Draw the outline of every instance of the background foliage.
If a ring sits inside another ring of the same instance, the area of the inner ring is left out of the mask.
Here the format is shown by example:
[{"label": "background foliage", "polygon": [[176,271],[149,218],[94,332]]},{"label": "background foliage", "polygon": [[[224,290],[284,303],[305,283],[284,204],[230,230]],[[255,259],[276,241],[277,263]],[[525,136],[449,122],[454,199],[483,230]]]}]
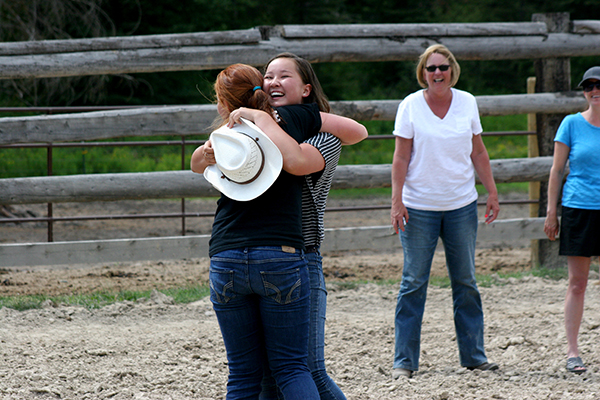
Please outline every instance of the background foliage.
[{"label": "background foliage", "polygon": [[[595,0],[508,0],[501,2],[489,0],[317,0],[288,1],[283,7],[280,0],[163,0],[150,2],[139,0],[0,0],[0,41],[13,41],[160,34],[245,29],[265,25],[301,24],[477,22],[530,21],[533,13],[569,12],[571,19],[600,19],[600,8]],[[211,102],[212,84],[218,71],[189,71],[66,78],[13,80],[0,81],[0,106],[130,105],[195,104]],[[414,62],[358,63],[323,63],[313,65],[330,100],[400,99],[419,88],[414,75]],[[159,170],[180,168],[178,148],[153,150],[130,148],[87,149],[76,148],[55,150],[55,174]],[[526,77],[534,75],[533,62],[526,60],[509,61],[461,61],[462,75],[457,87],[477,95],[525,93]],[[0,150],[0,177],[45,175],[45,150]],[[344,149],[342,163],[390,163],[394,142],[377,140]],[[526,138],[485,138],[492,158],[524,156]],[[526,130],[525,116],[511,116],[500,118],[483,118],[484,130]],[[571,59],[573,82],[577,82],[584,70],[600,63],[594,58]],[[371,135],[391,133],[393,122],[366,122]]]}]

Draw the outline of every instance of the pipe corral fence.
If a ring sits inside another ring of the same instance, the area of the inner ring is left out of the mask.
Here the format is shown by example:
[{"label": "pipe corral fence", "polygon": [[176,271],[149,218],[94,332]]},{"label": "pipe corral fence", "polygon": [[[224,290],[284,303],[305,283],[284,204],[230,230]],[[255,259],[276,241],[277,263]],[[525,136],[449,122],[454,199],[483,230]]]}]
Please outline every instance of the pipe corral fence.
[{"label": "pipe corral fence", "polygon": [[[570,21],[568,13],[533,14],[532,22],[504,23],[334,25],[290,25],[252,28],[247,30],[181,34],[27,42],[0,43],[0,79],[38,78],[106,74],[216,69],[238,62],[262,66],[275,54],[285,51],[293,52],[312,62],[395,61],[415,60],[429,44],[445,44],[459,60],[488,60],[529,59],[535,64],[536,77],[529,80],[527,94],[476,96],[481,116],[529,114],[529,129],[522,132],[490,132],[486,134],[524,134],[529,136],[529,158],[490,160],[496,182],[530,182],[530,202],[534,204],[530,218],[496,221],[490,225],[480,224],[478,241],[507,238],[532,241],[532,262],[550,267],[562,266],[554,243],[544,239],[543,226],[548,175],[551,166],[554,134],[564,115],[584,110],[587,105],[581,93],[571,91],[570,58],[600,55],[600,21]],[[182,171],[33,177],[0,179],[0,205],[48,203],[48,217],[13,219],[9,222],[48,222],[48,243],[0,244],[0,266],[6,267],[189,258],[200,257],[208,253],[208,235],[185,235],[185,218],[198,215],[185,213],[185,198],[214,197],[219,195],[202,176],[191,172],[184,163],[185,146],[203,143],[186,137],[205,134],[217,115],[215,105],[170,106],[67,109],[56,108],[30,109],[47,115],[0,118],[0,147],[44,147],[48,149],[48,174],[52,175],[52,147],[122,145],[127,142],[93,142],[101,140],[130,137],[177,136],[182,140],[133,142],[137,145],[177,145],[182,147]],[[52,217],[52,203],[167,198],[182,198],[182,212],[169,215],[135,215],[131,218],[182,218],[182,236],[65,242],[52,242],[52,223],[63,220],[112,218],[116,216]],[[322,251],[373,250],[400,247],[400,242],[387,226],[327,229]],[[338,166],[332,187],[336,189],[389,187],[391,183],[391,164]],[[332,101],[332,112],[361,121],[394,121],[399,100]],[[379,135],[375,139],[390,139]]]}]

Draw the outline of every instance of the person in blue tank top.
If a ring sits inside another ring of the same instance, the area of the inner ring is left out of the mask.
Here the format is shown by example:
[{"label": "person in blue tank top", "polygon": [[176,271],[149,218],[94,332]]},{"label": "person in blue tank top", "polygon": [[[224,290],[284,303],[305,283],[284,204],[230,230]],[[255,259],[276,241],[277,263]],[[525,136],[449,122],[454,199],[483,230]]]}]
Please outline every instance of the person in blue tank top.
[{"label": "person in blue tank top", "polygon": [[[567,343],[567,358],[566,369],[570,372],[581,374],[587,370],[580,356],[578,346],[578,336],[583,314],[585,293],[592,256],[600,256],[600,71],[600,66],[595,66],[586,71],[579,85],[588,104],[587,110],[576,114],[567,116],[561,123],[556,134],[553,161],[549,179],[547,213],[544,230],[549,239],[554,241],[560,230],[559,255],[567,256],[569,277],[565,305],[565,324]],[[562,199],[562,215],[560,224],[558,218],[558,204],[560,191],[567,160],[569,164],[569,173],[563,188]]]}]

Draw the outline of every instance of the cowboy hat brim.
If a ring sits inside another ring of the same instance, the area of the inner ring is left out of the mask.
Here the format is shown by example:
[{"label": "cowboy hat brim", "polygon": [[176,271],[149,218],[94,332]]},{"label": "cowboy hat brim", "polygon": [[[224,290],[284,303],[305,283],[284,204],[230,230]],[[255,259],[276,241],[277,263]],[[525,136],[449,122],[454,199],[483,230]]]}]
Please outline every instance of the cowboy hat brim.
[{"label": "cowboy hat brim", "polygon": [[225,178],[223,174],[217,165],[211,165],[206,168],[204,172],[205,179],[224,195],[236,201],[249,201],[258,197],[266,191],[275,181],[278,177],[282,169],[283,161],[281,153],[277,147],[265,133],[252,122],[242,118],[240,124],[236,124],[232,129],[224,126],[214,132],[226,133],[232,130],[246,134],[257,141],[263,152],[264,158],[264,166],[261,172],[256,179],[249,183],[243,184],[236,183]]}]

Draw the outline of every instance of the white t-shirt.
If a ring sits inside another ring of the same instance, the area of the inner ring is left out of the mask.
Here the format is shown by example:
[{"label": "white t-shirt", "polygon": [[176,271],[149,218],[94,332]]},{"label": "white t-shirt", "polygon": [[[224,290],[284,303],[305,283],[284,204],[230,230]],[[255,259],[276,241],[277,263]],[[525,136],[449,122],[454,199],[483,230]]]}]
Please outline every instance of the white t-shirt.
[{"label": "white t-shirt", "polygon": [[424,210],[443,211],[458,209],[469,204],[477,199],[474,167],[471,159],[473,135],[481,134],[482,130],[477,104],[474,96],[469,93],[452,88],[452,101],[446,116],[442,120],[432,112],[425,99],[423,90],[410,94],[400,103],[395,120],[394,135],[413,140],[412,153],[403,190],[403,202],[406,207]]}]

